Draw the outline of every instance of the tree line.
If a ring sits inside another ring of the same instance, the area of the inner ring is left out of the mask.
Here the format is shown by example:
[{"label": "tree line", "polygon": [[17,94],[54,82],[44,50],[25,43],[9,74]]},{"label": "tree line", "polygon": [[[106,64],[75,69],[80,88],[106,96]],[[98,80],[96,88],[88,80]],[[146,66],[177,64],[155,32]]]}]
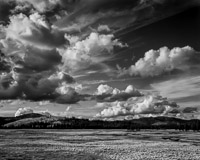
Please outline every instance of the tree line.
[{"label": "tree line", "polygon": [[120,120],[112,121],[96,120],[82,119],[74,118],[42,117],[38,117],[36,118],[29,118],[21,119],[14,121],[10,120],[8,121],[4,121],[4,123],[1,122],[0,128],[6,129],[10,128],[15,129],[65,129],[127,129],[133,131],[137,131],[143,129],[175,129],[183,131],[193,130],[194,131],[199,131],[200,129],[200,120],[184,120],[175,118],[163,117],[157,117],[153,118],[153,117],[137,119],[133,120]]}]

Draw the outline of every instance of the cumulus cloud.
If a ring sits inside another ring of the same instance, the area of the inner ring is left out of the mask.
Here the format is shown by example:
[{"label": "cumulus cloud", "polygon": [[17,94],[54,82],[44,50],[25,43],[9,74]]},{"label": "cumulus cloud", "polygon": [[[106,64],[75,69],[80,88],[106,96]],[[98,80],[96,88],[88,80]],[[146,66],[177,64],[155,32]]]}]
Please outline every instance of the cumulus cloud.
[{"label": "cumulus cloud", "polygon": [[122,75],[124,74],[128,74],[138,76],[147,77],[151,76],[152,77],[161,75],[165,73],[168,73],[176,69],[180,70],[184,70],[189,68],[190,67],[189,63],[192,57],[193,57],[197,54],[198,54],[194,49],[188,46],[181,48],[177,47],[170,50],[169,48],[165,47],[163,47],[158,50],[151,50],[145,53],[144,58],[139,59],[134,65],[130,66],[127,70],[121,69],[120,71]]},{"label": "cumulus cloud", "polygon": [[14,15],[10,17],[10,22],[7,28],[6,29],[6,37],[12,39],[16,41],[19,41],[26,45],[35,45],[36,47],[43,48],[51,49],[55,47],[58,47],[66,43],[67,43],[67,41],[64,37],[64,33],[60,32],[55,29],[52,29],[51,25],[46,21],[44,16],[42,16],[36,12],[32,14],[28,17],[25,15],[21,13],[17,15]]},{"label": "cumulus cloud", "polygon": [[124,45],[116,39],[114,39],[114,35],[110,34],[106,35],[93,32],[86,38],[86,39],[78,41],[65,50],[60,50],[60,54],[62,55],[62,60],[64,64],[63,67],[65,71],[75,71],[86,68],[93,64],[97,64],[102,62],[108,60],[112,54],[115,46],[124,47]]},{"label": "cumulus cloud", "polygon": [[[111,87],[107,85],[101,85],[103,84],[99,85],[97,89],[97,94],[96,92],[97,95],[108,94],[112,94],[114,89]],[[117,89],[116,88],[116,90],[117,90]],[[119,92],[120,92],[120,91],[119,90]]]},{"label": "cumulus cloud", "polygon": [[[37,35],[31,31],[32,29],[38,32],[39,36],[43,36],[43,28],[51,29],[48,23],[40,15],[36,13],[28,17],[22,14],[15,16],[18,18],[22,18],[21,21],[18,19],[12,23],[20,23],[19,26],[22,26],[21,30],[14,24],[10,23],[7,28],[2,26],[1,31],[6,33],[8,35],[1,35],[0,45],[0,49],[2,50],[0,62],[0,66],[3,66],[0,70],[0,99],[14,99],[18,98],[21,99],[38,101],[43,100],[49,100],[55,102],[58,97],[62,96],[67,95],[56,90],[65,84],[66,89],[72,86],[68,85],[75,83],[75,80],[69,75],[63,72],[59,69],[59,65],[61,65],[62,58],[54,45],[49,48],[45,48],[51,43],[46,43],[48,41],[53,43],[51,37],[44,37],[46,41],[36,44],[34,40],[34,36],[37,37]],[[12,34],[8,32],[13,28],[13,24],[15,29]],[[72,103],[74,100],[71,102],[69,98],[67,102]],[[53,33],[50,29],[48,33]],[[60,40],[55,37],[55,41]],[[27,42],[30,43],[27,47]]]},{"label": "cumulus cloud", "polygon": [[59,90],[60,94],[61,93],[59,97],[56,98],[56,102],[62,104],[66,104],[66,103],[68,104],[75,103],[79,101],[80,101],[80,97],[77,92],[76,92],[74,88],[69,87],[67,88],[63,89],[65,90]]},{"label": "cumulus cloud", "polygon": [[[56,30],[56,29],[51,27],[51,22],[47,21],[45,16],[35,12],[28,16],[21,13],[16,15],[10,16],[10,23],[5,26],[0,25],[0,55],[1,53],[0,62],[0,99],[16,99],[38,101],[51,101],[59,103],[74,103],[79,101],[78,93],[82,88],[82,86],[76,83],[74,79],[71,76],[64,72],[58,67],[62,66],[62,57],[58,51],[57,47],[66,48],[68,42],[64,36],[64,33]],[[73,93],[68,91],[74,89]]]},{"label": "cumulus cloud", "polygon": [[[0,84],[0,98],[3,99],[14,99],[18,98],[28,100],[40,101],[47,100],[59,103],[74,103],[78,101],[79,100],[78,95],[75,90],[74,88],[70,87],[69,83],[70,84],[73,84],[73,78],[68,75],[64,73],[58,73],[54,75],[50,74],[50,76],[48,72],[40,72],[42,73],[32,74],[18,74],[14,73],[13,75],[11,74],[6,74],[2,76],[1,75]],[[64,89],[62,88],[63,84],[67,84]],[[69,91],[74,90],[74,93]],[[59,88],[63,89],[61,90],[57,89]]]},{"label": "cumulus cloud", "polygon": [[141,93],[135,88],[131,85],[127,86],[128,87],[124,90],[120,90],[116,88],[113,88],[107,85],[101,85],[103,84],[99,85],[95,94],[95,99],[99,102],[109,102],[118,101],[116,100],[121,101],[126,101],[128,98],[133,97],[137,97],[142,96],[142,93]]},{"label": "cumulus cloud", "polygon": [[26,81],[25,84],[24,90],[23,90],[25,94],[27,99],[38,100],[46,100],[44,99],[50,100],[54,102],[54,101],[58,103],[74,103],[78,101],[78,95],[74,88],[70,87],[70,85],[66,86],[63,87],[63,84],[70,84],[72,81],[72,77],[69,76],[64,73],[58,73],[58,77],[55,76],[55,74],[52,78],[52,74],[49,78],[43,77],[37,76],[39,77],[33,77],[33,76]]},{"label": "cumulus cloud", "polygon": [[185,119],[186,119],[185,115],[182,113],[178,113],[177,115],[176,113],[176,118]]},{"label": "cumulus cloud", "polygon": [[[28,28],[25,28],[22,23],[21,31],[16,28],[13,33],[17,32],[18,33],[8,36],[6,40],[4,34],[1,38],[0,43],[0,47],[3,53],[1,53],[0,65],[2,66],[0,70],[0,99],[14,99],[18,98],[21,99],[38,101],[43,100],[48,100],[59,103],[74,103],[79,101],[78,95],[76,92],[80,91],[82,86],[77,84],[73,78],[69,75],[59,70],[59,66],[62,58],[58,51],[53,47],[55,49],[50,49],[38,47],[31,38],[28,41],[34,46],[26,46],[24,39],[18,35],[23,33],[23,31],[31,33],[30,37],[35,36],[35,35],[28,31],[35,28],[40,33],[36,25],[48,28],[48,23],[42,20],[40,16],[37,13],[36,17],[31,17],[32,15],[28,18],[21,14],[22,17],[25,18],[24,22],[29,24]],[[8,28],[1,28],[3,31],[9,29],[10,25],[9,23]],[[74,88],[74,92],[69,92],[67,91]],[[20,21],[16,20],[16,24]],[[30,19],[33,21],[29,23]],[[16,37],[17,41],[14,40]]]},{"label": "cumulus cloud", "polygon": [[104,32],[102,31],[110,32],[112,30],[106,25],[99,25],[97,30],[99,31],[97,32]]},{"label": "cumulus cloud", "polygon": [[141,114],[147,115],[151,114],[160,115],[166,115],[172,110],[179,107],[176,103],[172,103],[168,101],[164,98],[157,96],[159,97],[149,96],[145,96],[141,97],[133,97],[124,102],[117,101],[110,103],[103,103],[102,105],[106,108],[96,115],[96,117],[114,117],[118,116],[137,115],[143,115]]},{"label": "cumulus cloud", "polygon": [[109,94],[118,95],[116,94],[125,93],[130,94],[141,95],[138,90],[134,87],[132,86],[134,85],[128,85],[126,89],[121,91],[119,89],[111,87],[105,84],[105,85],[102,84],[98,86],[96,94],[98,95]]},{"label": "cumulus cloud", "polygon": [[28,114],[34,113],[32,109],[30,108],[25,108],[27,107],[23,108],[20,108],[16,111],[15,116],[16,117],[23,115]]}]

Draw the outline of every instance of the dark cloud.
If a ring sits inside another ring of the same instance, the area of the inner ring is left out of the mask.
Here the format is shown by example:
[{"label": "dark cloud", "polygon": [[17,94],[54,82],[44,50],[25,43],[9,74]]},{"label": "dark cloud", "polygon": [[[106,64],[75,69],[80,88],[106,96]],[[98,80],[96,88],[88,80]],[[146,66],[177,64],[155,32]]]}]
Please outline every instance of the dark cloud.
[{"label": "dark cloud", "polygon": [[169,112],[169,113],[173,114],[177,114],[181,112],[181,111],[177,109],[174,109]]},{"label": "dark cloud", "polygon": [[9,16],[12,9],[14,9],[15,5],[15,3],[10,0],[0,0],[0,24],[7,24],[8,20],[9,20]]},{"label": "dark cloud", "polygon": [[198,112],[198,107],[187,107],[183,109],[182,112],[185,113],[193,113]]},{"label": "dark cloud", "polygon": [[4,58],[5,58],[5,56],[1,51],[0,49],[0,73],[5,72],[9,72],[11,68],[9,64],[8,65],[8,61],[7,63]]},{"label": "dark cloud", "polygon": [[[46,21],[45,17],[37,13],[32,13],[29,17],[21,13],[22,14],[15,15],[10,17],[10,22],[6,29],[6,37],[12,39],[16,41],[20,41],[22,44],[29,45],[33,45],[39,48],[51,49],[57,47],[59,47],[65,44],[67,46],[68,42],[64,37],[64,33],[59,31],[56,29],[52,28],[50,24]],[[20,28],[18,27],[21,26]]]},{"label": "dark cloud", "polygon": [[[55,69],[56,66],[61,63],[61,59],[62,59],[59,53],[55,49],[51,50],[46,50],[30,47],[29,46],[26,50],[25,55],[21,61],[17,61],[16,64],[18,64],[24,69],[21,69],[22,70],[27,70],[38,71],[38,72],[47,70],[51,70]],[[17,68],[16,66],[15,70],[20,72],[20,69],[21,68]]]},{"label": "dark cloud", "polygon": [[[59,52],[57,48],[61,45],[68,45],[67,41],[64,37],[64,33],[56,32],[45,19],[46,18],[36,13],[35,13],[27,17],[26,15],[20,14],[16,16],[10,17],[11,21],[9,25],[1,28],[2,32],[6,31],[5,37],[3,33],[1,36],[0,46],[3,53],[1,53],[0,66],[1,64],[0,87],[0,99],[16,99],[36,101],[44,100],[48,100],[53,102],[62,103],[74,103],[78,101],[78,100],[75,101],[72,97],[76,97],[76,94],[71,95],[71,92],[64,93],[70,86],[70,84],[74,84],[75,80],[71,76],[66,73],[64,73],[59,68],[62,63],[62,57]],[[19,25],[22,28],[18,29]],[[67,96],[69,97],[67,100]]]},{"label": "dark cloud", "polygon": [[80,97],[78,93],[76,92],[74,88],[69,87],[67,90],[67,92],[65,94],[61,95],[56,98],[56,102],[62,104],[67,104],[65,103],[69,104],[78,103],[76,102],[80,101]]},{"label": "dark cloud", "polygon": [[[23,79],[22,81],[23,76],[21,79],[22,80],[18,82],[22,84],[21,85],[23,92],[25,95],[25,99],[33,100],[37,101],[44,100],[49,100],[53,102],[61,103],[61,101],[58,101],[57,98],[65,96],[65,97],[70,96],[72,97],[67,100],[62,102],[62,103],[73,103],[74,101],[75,100],[71,99],[73,96],[77,96],[74,94],[72,96],[71,92],[60,92],[57,90],[61,87],[64,87],[68,84],[70,86],[71,83],[74,83],[74,81],[72,77],[63,73],[56,74],[54,75],[50,75],[50,77],[48,73],[39,73],[41,74],[32,75],[27,79]],[[69,90],[67,89],[71,88],[67,86],[64,90]],[[75,89],[74,92],[76,92]]]},{"label": "dark cloud", "polygon": [[33,77],[33,76],[27,80],[24,84],[23,89],[24,94],[25,94],[27,99],[36,100],[51,99],[55,98],[55,88],[59,85],[54,83],[53,83],[49,80],[45,78],[47,77],[41,78],[40,76],[36,77],[38,76]]},{"label": "dark cloud", "polygon": [[22,93],[21,90],[21,89],[16,82],[15,82],[10,74],[3,76],[0,77],[0,99],[14,99],[20,97]]},{"label": "dark cloud", "polygon": [[[0,99],[18,99],[16,98],[35,101],[48,100],[59,103],[74,103],[78,101],[79,101],[78,94],[77,92],[76,94],[75,88],[73,94],[71,93],[72,88],[68,87],[75,82],[73,78],[70,76],[66,74],[62,73],[53,74],[53,76],[51,72],[47,71],[43,71],[43,72],[33,74],[11,73],[0,76]],[[61,88],[63,92],[58,92],[59,88]]]}]

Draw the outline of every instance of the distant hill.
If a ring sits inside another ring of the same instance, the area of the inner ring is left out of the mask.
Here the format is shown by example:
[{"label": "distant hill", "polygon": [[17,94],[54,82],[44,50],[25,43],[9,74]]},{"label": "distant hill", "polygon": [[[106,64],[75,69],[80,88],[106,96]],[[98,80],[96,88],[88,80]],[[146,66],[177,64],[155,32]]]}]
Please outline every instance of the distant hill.
[{"label": "distant hill", "polygon": [[17,121],[22,119],[33,118],[43,117],[45,116],[40,114],[34,113],[30,113],[32,114],[26,114],[16,117],[0,117],[0,127],[1,127],[6,124],[10,123],[14,122],[13,123]]},{"label": "distant hill", "polygon": [[127,129],[131,130],[150,129],[169,129],[190,130],[200,130],[200,120],[186,120],[170,117],[153,117],[143,118],[131,120],[112,121],[94,120],[84,119],[72,118],[49,116],[42,115],[40,114],[33,113],[31,114],[24,115],[17,117],[0,117],[0,128],[7,129],[17,128],[18,129],[37,129],[35,128],[44,129],[98,129]]}]

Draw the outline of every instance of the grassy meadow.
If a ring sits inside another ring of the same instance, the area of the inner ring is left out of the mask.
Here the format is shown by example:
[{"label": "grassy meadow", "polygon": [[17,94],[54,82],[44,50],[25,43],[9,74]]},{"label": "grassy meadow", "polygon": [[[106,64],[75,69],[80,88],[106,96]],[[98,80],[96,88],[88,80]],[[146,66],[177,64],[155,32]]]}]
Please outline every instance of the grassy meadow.
[{"label": "grassy meadow", "polygon": [[142,130],[138,132],[133,132],[125,130],[53,130],[36,130],[32,129],[16,130],[8,129],[10,130],[0,130],[0,160],[72,160],[200,160],[200,132],[194,132],[190,131],[186,132],[182,132],[174,130]]}]

